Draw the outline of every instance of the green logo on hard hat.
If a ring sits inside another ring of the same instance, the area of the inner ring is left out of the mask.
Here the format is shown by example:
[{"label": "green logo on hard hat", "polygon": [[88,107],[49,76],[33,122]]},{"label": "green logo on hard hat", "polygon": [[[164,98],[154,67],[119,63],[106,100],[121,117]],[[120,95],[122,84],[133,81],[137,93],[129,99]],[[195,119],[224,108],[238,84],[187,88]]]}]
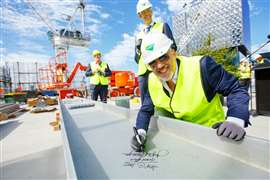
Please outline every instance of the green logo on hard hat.
[{"label": "green logo on hard hat", "polygon": [[151,45],[148,45],[145,49],[149,51],[153,51],[154,47],[154,44],[149,44]]}]

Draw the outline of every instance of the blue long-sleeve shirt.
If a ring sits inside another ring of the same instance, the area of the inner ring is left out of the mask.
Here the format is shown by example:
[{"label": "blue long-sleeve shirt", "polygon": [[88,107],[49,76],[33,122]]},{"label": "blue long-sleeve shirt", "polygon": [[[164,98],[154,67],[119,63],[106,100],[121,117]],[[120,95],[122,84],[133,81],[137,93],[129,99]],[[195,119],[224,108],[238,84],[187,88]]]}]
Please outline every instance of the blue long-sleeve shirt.
[{"label": "blue long-sleeve shirt", "polygon": [[[250,124],[249,119],[249,110],[248,112],[249,97],[248,93],[244,87],[240,86],[239,81],[235,77],[224,70],[222,66],[216,63],[212,58],[208,56],[204,56],[200,61],[201,75],[202,83],[205,95],[208,101],[211,101],[214,97],[216,93],[222,94],[223,96],[227,96],[227,105],[228,107],[227,116],[234,117],[238,118],[243,120],[246,128]],[[145,94],[144,101],[137,116],[136,123],[136,129],[145,129],[147,132],[151,116],[154,114],[154,106],[149,93],[148,88]],[[178,65],[179,66],[181,65],[181,61]]]},{"label": "blue long-sleeve shirt", "polygon": [[[163,23],[163,28],[162,33],[166,35],[167,37],[173,41],[173,43],[171,47],[173,49],[176,51],[177,51],[177,47],[175,41],[171,30],[168,24],[167,23]],[[141,47],[142,39],[138,39],[135,45],[135,58],[134,58],[136,63],[138,63],[141,55]]]}]

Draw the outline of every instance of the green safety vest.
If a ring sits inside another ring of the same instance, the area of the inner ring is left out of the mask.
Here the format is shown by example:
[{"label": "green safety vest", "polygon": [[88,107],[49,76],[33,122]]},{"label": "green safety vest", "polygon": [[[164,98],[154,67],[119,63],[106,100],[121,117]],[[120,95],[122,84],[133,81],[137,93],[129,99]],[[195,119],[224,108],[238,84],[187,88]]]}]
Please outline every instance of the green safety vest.
[{"label": "green safety vest", "polygon": [[[138,71],[138,75],[142,75],[146,73],[147,69],[146,65],[145,65],[143,60],[141,56],[139,60],[139,61],[138,65],[139,63]],[[159,31],[157,32],[162,32],[163,30],[163,23],[161,22],[156,22],[150,30],[150,32]]]},{"label": "green safety vest", "polygon": [[161,108],[173,114],[175,118],[194,123],[210,127],[217,122],[223,121],[225,118],[223,108],[220,101],[220,95],[216,94],[213,99],[209,102],[207,101],[202,84],[200,68],[200,59],[203,58],[198,56],[190,57],[178,56],[176,60],[181,62],[178,71],[178,76],[175,89],[173,93],[171,98],[164,92],[162,83],[159,79],[154,73],[150,73],[149,78],[149,82],[148,86],[150,95],[153,102],[156,108]]},{"label": "green safety vest", "polygon": [[246,66],[248,67],[240,67],[240,79],[250,79],[251,77],[251,71],[250,67]]},{"label": "green safety vest", "polygon": [[[91,76],[90,77],[90,84],[98,85],[99,84],[103,85],[107,85],[109,84],[109,80],[108,77],[103,76],[97,73],[95,73]],[[98,67],[104,74],[106,67],[107,69],[107,63],[105,62],[101,62],[101,64],[96,64],[95,62],[91,62],[90,67],[91,65],[91,70],[93,71],[97,71]]]}]

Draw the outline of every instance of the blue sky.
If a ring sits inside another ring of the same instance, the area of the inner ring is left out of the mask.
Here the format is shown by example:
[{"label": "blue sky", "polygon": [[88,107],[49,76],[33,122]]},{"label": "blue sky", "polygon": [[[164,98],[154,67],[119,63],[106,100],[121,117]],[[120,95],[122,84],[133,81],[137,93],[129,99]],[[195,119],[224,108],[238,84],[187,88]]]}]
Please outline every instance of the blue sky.
[{"label": "blue sky", "polygon": [[[65,14],[70,15],[73,13],[78,4],[79,0],[1,0],[1,35],[0,44],[1,62],[6,61],[28,61],[47,62],[54,54],[53,48],[47,36],[48,26],[40,19],[29,5],[29,2],[46,21],[49,25],[57,29],[60,29],[68,25],[64,19]],[[89,48],[80,48],[70,47],[68,63],[73,66],[74,62],[80,62],[86,65],[91,61],[91,51],[98,48],[103,54],[103,59],[109,63],[111,69],[124,70],[132,70],[136,72],[137,67],[134,61],[134,34],[141,28],[142,24],[136,13],[136,6],[137,0],[86,0],[86,32],[90,33],[92,40]],[[270,0],[249,0],[250,9],[251,31],[251,44],[253,50],[266,41],[266,37],[270,32]],[[154,19],[160,19],[168,22],[171,26],[171,17],[186,0],[152,0],[154,11]],[[264,49],[270,51],[270,45]],[[79,18],[79,13],[76,17]]]}]

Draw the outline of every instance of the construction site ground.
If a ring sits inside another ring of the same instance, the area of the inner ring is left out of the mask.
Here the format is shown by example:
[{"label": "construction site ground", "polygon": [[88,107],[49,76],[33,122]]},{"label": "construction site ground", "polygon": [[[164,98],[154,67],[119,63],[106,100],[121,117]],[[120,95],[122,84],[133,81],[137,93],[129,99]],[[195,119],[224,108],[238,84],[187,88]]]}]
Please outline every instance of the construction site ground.
[{"label": "construction site ground", "polygon": [[10,120],[0,122],[0,142],[1,155],[0,153],[1,166],[0,179],[65,179],[65,172],[64,157],[62,145],[61,131],[54,131],[52,126],[49,125],[50,122],[55,121],[56,116],[56,112],[47,112],[34,114],[34,113],[27,112],[18,117]]},{"label": "construction site ground", "polygon": [[[0,175],[0,179],[66,179],[66,175],[64,155],[62,144],[62,137],[60,131],[54,131],[52,127],[48,124],[56,119],[56,115],[55,117],[56,112],[49,112],[34,114],[27,112],[18,117],[7,121],[0,122],[0,141],[1,139],[0,148],[1,152],[0,157],[1,163],[0,168],[1,170]],[[270,116],[260,116],[252,117],[251,115],[251,122],[252,126],[246,129],[247,135],[270,140],[269,130],[270,128]],[[115,102],[110,102],[108,103],[112,104]]]}]

